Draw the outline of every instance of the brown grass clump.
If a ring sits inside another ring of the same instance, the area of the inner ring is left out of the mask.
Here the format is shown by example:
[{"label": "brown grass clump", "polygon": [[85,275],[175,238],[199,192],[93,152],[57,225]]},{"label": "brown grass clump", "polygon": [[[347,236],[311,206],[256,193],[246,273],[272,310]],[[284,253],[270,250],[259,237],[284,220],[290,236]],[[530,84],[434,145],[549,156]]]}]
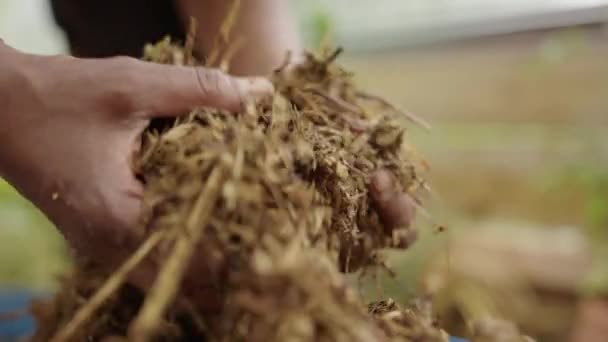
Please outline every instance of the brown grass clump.
[{"label": "brown grass clump", "polygon": [[[395,108],[374,97],[361,92],[351,83],[351,75],[333,63],[340,50],[318,57],[309,53],[300,65],[279,68],[272,77],[276,90],[274,96],[252,102],[237,114],[202,107],[175,121],[155,121],[146,133],[136,167],[145,184],[144,208],[141,226],[148,240],[114,274],[82,259],[52,303],[35,307],[40,326],[34,341],[185,341],[206,339],[216,341],[447,341],[446,334],[436,327],[427,311],[414,308],[402,308],[390,300],[364,306],[359,295],[347,284],[343,273],[384,264],[381,251],[387,248],[408,248],[416,234],[408,225],[388,225],[378,214],[372,186],[368,192],[371,175],[381,169],[396,180],[395,191],[406,191],[415,202],[423,183],[417,173],[421,167],[403,140],[406,130]],[[191,44],[184,49],[166,40],[146,49],[146,60],[174,64],[197,64],[191,56]],[[159,274],[146,292],[126,283],[129,273],[141,262],[159,266]],[[228,38],[225,32],[218,41],[220,48]],[[216,52],[210,60],[226,60]]]}]

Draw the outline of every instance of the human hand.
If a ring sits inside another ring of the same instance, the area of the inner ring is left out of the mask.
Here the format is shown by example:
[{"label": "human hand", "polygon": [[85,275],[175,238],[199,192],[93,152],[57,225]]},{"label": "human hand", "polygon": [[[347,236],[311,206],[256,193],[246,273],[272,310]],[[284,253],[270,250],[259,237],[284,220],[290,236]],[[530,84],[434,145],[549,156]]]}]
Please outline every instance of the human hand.
[{"label": "human hand", "polygon": [[152,64],[125,57],[93,60],[68,57],[47,57],[26,55],[0,45],[0,55],[3,62],[0,68],[0,116],[3,122],[0,126],[0,173],[20,192],[42,210],[59,229],[76,252],[110,263],[119,261],[140,242],[136,228],[140,210],[142,187],[132,172],[131,156],[138,148],[141,134],[152,117],[177,115],[197,106],[207,106],[238,110],[245,97],[262,95],[272,91],[272,86],[267,80],[256,78],[234,78],[215,70]]},{"label": "human hand", "polygon": [[411,246],[417,240],[417,232],[412,225],[415,214],[415,205],[414,201],[408,193],[403,190],[395,177],[387,170],[383,169],[379,169],[372,174],[369,186],[368,186],[371,198],[375,206],[384,228],[387,232],[391,232],[396,229],[402,229],[405,233],[397,242],[397,247],[404,248]]},{"label": "human hand", "polygon": [[573,342],[585,342],[604,341],[608,333],[608,300],[601,298],[590,298],[581,301],[574,324],[573,334],[570,340]]}]

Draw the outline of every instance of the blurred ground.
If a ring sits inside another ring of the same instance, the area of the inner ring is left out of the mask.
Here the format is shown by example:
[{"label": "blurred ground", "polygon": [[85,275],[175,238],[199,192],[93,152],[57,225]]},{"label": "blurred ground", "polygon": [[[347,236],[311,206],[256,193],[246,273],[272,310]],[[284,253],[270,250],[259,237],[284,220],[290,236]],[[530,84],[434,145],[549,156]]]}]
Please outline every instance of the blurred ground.
[{"label": "blurred ground", "polygon": [[432,221],[448,226],[448,233],[441,235],[433,234],[425,219],[419,216],[426,238],[407,255],[398,257],[400,275],[396,281],[387,280],[389,287],[388,294],[399,297],[411,293],[421,261],[438,250],[429,247],[436,244],[443,251],[449,250],[449,241],[461,231],[484,227],[550,229],[567,226],[588,232],[605,228],[608,221],[608,145],[605,138],[608,121],[608,35],[602,25],[591,26],[529,32],[346,57],[346,62],[355,72],[360,83],[431,122],[433,128],[430,133],[415,128],[411,130],[411,139],[432,166],[429,176],[434,192],[429,201]]},{"label": "blurred ground", "polygon": [[27,288],[35,290],[46,290],[54,284],[56,276],[64,269],[68,261],[64,244],[60,236],[51,224],[29,202],[17,195],[15,191],[0,179],[0,289],[12,289]]},{"label": "blurred ground", "polygon": [[505,216],[531,219],[548,224],[583,224],[586,189],[567,182],[577,174],[598,172],[604,169],[608,160],[608,145],[605,140],[605,129],[608,124],[608,33],[599,26],[533,32],[458,42],[424,48],[351,56],[346,61],[356,72],[360,83],[431,122],[434,128],[430,134],[414,129],[412,135],[414,142],[433,165],[432,182],[441,202],[449,203],[450,207],[475,218]]}]

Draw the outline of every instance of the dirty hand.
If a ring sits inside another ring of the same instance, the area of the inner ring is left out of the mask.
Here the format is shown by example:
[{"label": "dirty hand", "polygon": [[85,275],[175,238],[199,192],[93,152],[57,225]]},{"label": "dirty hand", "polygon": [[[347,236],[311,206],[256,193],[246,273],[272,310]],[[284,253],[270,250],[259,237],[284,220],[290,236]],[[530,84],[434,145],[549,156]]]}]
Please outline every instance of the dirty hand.
[{"label": "dirty hand", "polygon": [[37,206],[54,222],[76,252],[111,262],[113,257],[119,257],[116,252],[135,243],[133,235],[139,215],[142,192],[141,185],[132,174],[131,157],[138,147],[140,135],[152,117],[182,114],[193,107],[203,105],[238,110],[244,97],[262,95],[272,91],[272,86],[266,79],[252,78],[234,78],[212,69],[158,65],[123,57],[107,59],[78,59],[64,56],[50,57],[23,54],[4,45],[0,42],[0,160],[0,175]]},{"label": "dirty hand", "polygon": [[604,341],[608,333],[608,299],[602,298],[589,298],[581,301],[574,324],[573,335],[570,340],[572,342],[585,342]]},{"label": "dirty hand", "polygon": [[391,172],[385,169],[379,169],[373,173],[370,181],[369,188],[370,196],[377,211],[380,219],[386,231],[392,231],[396,229],[403,229],[406,234],[400,238],[396,247],[403,248],[408,247],[416,241],[417,237],[417,232],[412,225],[415,214],[415,205],[414,201],[401,187],[397,179],[393,176]]}]

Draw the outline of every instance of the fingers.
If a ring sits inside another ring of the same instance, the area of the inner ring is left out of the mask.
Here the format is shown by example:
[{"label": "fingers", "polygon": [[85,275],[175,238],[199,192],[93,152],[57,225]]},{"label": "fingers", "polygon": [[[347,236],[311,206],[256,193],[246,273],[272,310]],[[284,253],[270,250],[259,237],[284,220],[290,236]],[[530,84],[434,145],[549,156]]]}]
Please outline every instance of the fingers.
[{"label": "fingers", "polygon": [[409,227],[414,215],[414,206],[412,200],[408,194],[404,193],[394,176],[387,170],[382,169],[376,171],[372,176],[369,187],[370,195],[385,229],[390,230],[401,227]]},{"label": "fingers", "polygon": [[608,333],[608,301],[600,299],[595,299],[591,298],[582,301],[579,305],[578,311],[572,335],[570,341],[574,342],[593,341],[598,341],[603,340]]},{"label": "fingers", "polygon": [[269,80],[262,78],[250,78],[234,77],[215,69],[200,67],[192,67],[163,65],[145,62],[129,58],[114,58],[109,63],[112,70],[108,72],[119,73],[113,86],[123,90],[116,91],[122,96],[117,96],[117,100],[128,103],[130,112],[144,113],[148,117],[180,114],[198,106],[206,106],[235,111],[240,109],[244,100],[250,97],[259,97],[272,93],[273,87]]},{"label": "fingers", "polygon": [[406,248],[412,245],[417,239],[417,231],[411,228],[411,224],[415,213],[415,209],[413,201],[408,194],[404,192],[397,180],[388,170],[381,169],[374,172],[369,185],[369,190],[371,198],[380,219],[384,227],[385,233],[392,238],[392,247],[399,248]]}]

